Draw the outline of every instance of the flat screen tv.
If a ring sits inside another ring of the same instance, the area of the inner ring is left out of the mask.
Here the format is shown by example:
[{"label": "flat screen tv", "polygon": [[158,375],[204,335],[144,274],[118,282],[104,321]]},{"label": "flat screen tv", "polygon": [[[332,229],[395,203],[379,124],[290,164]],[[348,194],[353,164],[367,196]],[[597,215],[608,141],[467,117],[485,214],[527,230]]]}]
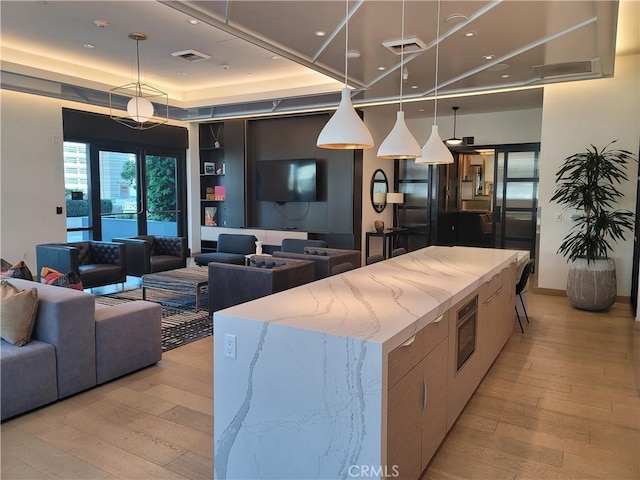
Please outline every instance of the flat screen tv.
[{"label": "flat screen tv", "polygon": [[261,161],[256,162],[257,181],[256,198],[260,201],[289,202],[311,202],[317,200],[317,167],[315,158]]}]

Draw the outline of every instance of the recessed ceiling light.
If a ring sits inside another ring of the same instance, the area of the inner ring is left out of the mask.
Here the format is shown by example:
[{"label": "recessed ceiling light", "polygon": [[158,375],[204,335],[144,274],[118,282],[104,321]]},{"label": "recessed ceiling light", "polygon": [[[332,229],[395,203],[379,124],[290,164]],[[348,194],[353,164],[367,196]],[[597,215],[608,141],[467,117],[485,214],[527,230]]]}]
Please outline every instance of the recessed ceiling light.
[{"label": "recessed ceiling light", "polygon": [[247,73],[247,76],[252,77],[253,75],[253,73]]},{"label": "recessed ceiling light", "polygon": [[347,58],[353,59],[354,58],[360,58],[361,54],[359,51],[355,50],[349,50],[346,54]]},{"label": "recessed ceiling light", "polygon": [[505,78],[505,79],[510,77],[510,75],[508,74],[505,74],[501,75],[501,78]]},{"label": "recessed ceiling light", "polygon": [[477,35],[478,34],[474,31],[469,31],[464,34],[466,38],[467,37],[473,37]]},{"label": "recessed ceiling light", "polygon": [[101,28],[105,28],[110,26],[110,24],[108,21],[104,20],[95,20],[93,23],[97,26]]},{"label": "recessed ceiling light", "polygon": [[282,59],[282,57],[278,55],[272,55],[271,58],[273,60],[278,60]]},{"label": "recessed ceiling light", "polygon": [[315,35],[319,37],[323,37],[326,36],[326,32],[324,31],[315,31],[314,34]]},{"label": "recessed ceiling light", "polygon": [[230,69],[230,66],[227,64],[221,64],[220,67],[221,69],[226,71],[226,70]]},{"label": "recessed ceiling light", "polygon": [[194,19],[189,19],[188,22],[189,24],[194,25],[198,25],[199,23],[199,21]]},{"label": "recessed ceiling light", "polygon": [[90,44],[84,44],[83,47],[89,49],[94,49],[95,47],[94,45]]},{"label": "recessed ceiling light", "polygon": [[417,89],[418,87],[418,85],[412,85],[411,88],[413,89]]},{"label": "recessed ceiling light", "polygon": [[386,69],[386,67],[382,66],[380,66],[376,69],[379,71],[385,71]]},{"label": "recessed ceiling light", "polygon": [[459,22],[462,21],[467,20],[467,16],[461,13],[456,13],[450,15],[446,17],[446,21],[449,22],[455,21]]},{"label": "recessed ceiling light", "polygon": [[424,112],[424,110],[425,109],[421,108],[420,107],[419,112]]},{"label": "recessed ceiling light", "polygon": [[177,74],[179,76],[185,76],[187,75],[186,72],[182,71],[178,71]]},{"label": "recessed ceiling light", "polygon": [[485,55],[482,57],[486,60],[491,60],[495,58],[495,55],[491,54],[487,55]]}]

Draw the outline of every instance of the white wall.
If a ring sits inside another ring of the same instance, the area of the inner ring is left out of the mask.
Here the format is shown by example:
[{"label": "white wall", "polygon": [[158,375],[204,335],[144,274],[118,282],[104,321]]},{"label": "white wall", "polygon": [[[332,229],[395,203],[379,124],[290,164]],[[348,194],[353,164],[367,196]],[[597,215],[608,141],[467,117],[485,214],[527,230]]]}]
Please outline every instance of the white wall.
[{"label": "white wall", "polygon": [[[474,137],[474,145],[512,144],[521,143],[539,142],[541,137],[542,109],[528,109],[495,113],[471,114],[465,115],[458,112],[457,118],[456,135],[461,138],[468,136]],[[419,119],[407,120],[407,125],[422,147],[427,140],[433,123],[433,116]],[[453,116],[438,116],[437,122],[440,135],[443,139],[453,136]]]},{"label": "white wall", "polygon": [[[558,205],[549,201],[555,190],[555,174],[563,159],[574,153],[583,151],[591,144],[601,148],[613,140],[618,140],[616,148],[628,150],[637,156],[640,140],[640,55],[616,57],[615,78],[558,84],[545,87],[542,124],[539,204],[541,208],[541,225],[538,287],[565,290],[568,265],[564,258],[555,253],[571,225],[570,212],[562,211]],[[633,251],[633,233],[627,234],[627,241],[616,245],[612,256],[615,260],[617,272],[618,295],[629,296],[630,292]],[[618,188],[625,194],[619,208],[635,211],[637,164],[632,164],[628,171],[631,181]],[[563,222],[555,223],[555,213],[563,213]]]},{"label": "white wall", "polygon": [[[394,160],[378,159],[377,154],[379,146],[392,128],[395,117],[391,120],[372,109],[366,111],[364,116],[365,122],[371,133],[374,140],[374,147],[363,151],[362,200],[362,219],[361,248],[363,265],[365,261],[366,232],[374,231],[374,221],[383,220],[386,229],[393,226],[393,208],[389,203],[382,212],[378,213],[373,208],[370,195],[370,188],[372,176],[376,169],[382,169],[387,177],[390,192],[394,191]],[[380,253],[382,242],[380,238],[374,237],[371,241],[371,254]]]},{"label": "white wall", "polygon": [[[59,100],[19,93],[1,89],[1,146],[0,175],[1,179],[0,204],[1,231],[0,236],[0,255],[6,260],[13,263],[24,259],[32,273],[36,276],[35,244],[66,240],[65,194],[64,189],[62,112]],[[63,215],[56,214],[56,206],[63,206]]]}]

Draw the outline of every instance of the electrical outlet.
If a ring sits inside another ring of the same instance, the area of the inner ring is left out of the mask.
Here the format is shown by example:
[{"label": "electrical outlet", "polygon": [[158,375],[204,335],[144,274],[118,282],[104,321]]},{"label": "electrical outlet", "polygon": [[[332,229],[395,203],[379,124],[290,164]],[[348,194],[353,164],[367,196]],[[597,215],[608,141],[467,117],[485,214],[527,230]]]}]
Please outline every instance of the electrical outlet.
[{"label": "electrical outlet", "polygon": [[563,218],[563,217],[562,213],[556,213],[555,216],[555,222],[562,222]]},{"label": "electrical outlet", "polygon": [[22,260],[27,260],[28,256],[28,252],[27,251],[23,251],[22,254]]},{"label": "electrical outlet", "polygon": [[224,339],[224,357],[235,359],[236,357],[236,336],[231,334],[225,334]]}]

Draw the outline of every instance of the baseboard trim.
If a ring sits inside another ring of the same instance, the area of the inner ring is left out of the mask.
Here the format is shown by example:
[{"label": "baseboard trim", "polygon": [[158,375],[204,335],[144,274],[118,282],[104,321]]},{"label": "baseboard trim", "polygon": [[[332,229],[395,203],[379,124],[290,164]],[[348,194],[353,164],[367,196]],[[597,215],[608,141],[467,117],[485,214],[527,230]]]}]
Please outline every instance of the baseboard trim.
[{"label": "baseboard trim", "polygon": [[566,291],[564,290],[552,289],[548,288],[534,287],[532,289],[533,293],[552,296],[559,296],[566,297]]},{"label": "baseboard trim", "polygon": [[[532,288],[533,293],[552,296],[557,296],[566,297],[567,295],[565,290],[554,289],[537,287]],[[617,296],[615,303],[630,303],[630,296]]]}]

